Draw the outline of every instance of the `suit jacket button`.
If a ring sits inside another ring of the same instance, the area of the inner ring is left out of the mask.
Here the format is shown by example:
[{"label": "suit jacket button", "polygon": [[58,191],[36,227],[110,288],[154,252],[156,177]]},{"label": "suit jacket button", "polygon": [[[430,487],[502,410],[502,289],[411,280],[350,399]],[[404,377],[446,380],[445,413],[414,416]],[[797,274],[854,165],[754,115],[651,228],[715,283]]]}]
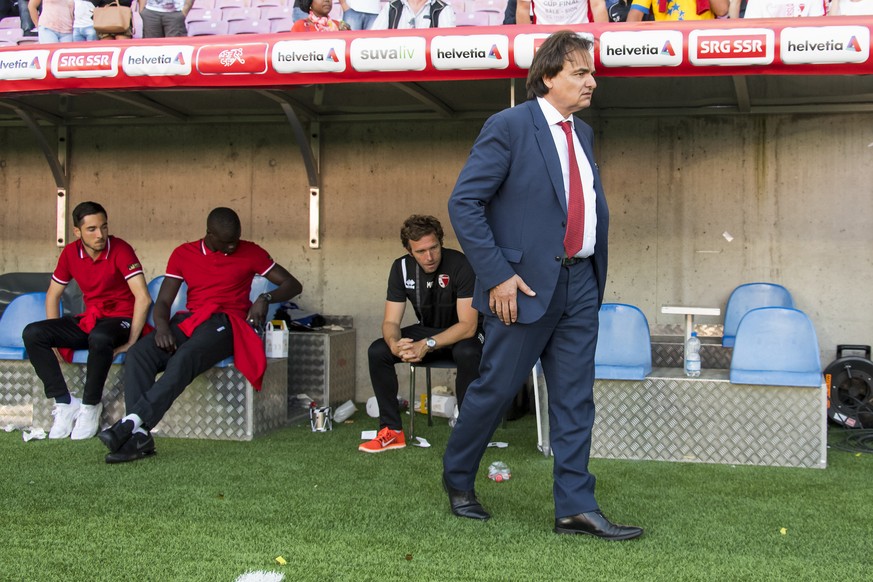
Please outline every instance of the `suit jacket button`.
[{"label": "suit jacket button", "polygon": [[555,256],[555,260],[557,261],[561,261],[563,259],[559,256]]},{"label": "suit jacket button", "polygon": [[562,221],[561,226],[564,228],[566,228],[566,222],[564,221]]}]

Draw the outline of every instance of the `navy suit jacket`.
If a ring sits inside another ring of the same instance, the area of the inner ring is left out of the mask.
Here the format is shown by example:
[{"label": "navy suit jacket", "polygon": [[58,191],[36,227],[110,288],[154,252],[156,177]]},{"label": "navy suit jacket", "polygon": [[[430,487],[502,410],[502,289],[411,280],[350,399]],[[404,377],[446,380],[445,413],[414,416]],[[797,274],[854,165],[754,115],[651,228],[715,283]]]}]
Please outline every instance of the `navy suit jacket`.
[{"label": "navy suit jacket", "polygon": [[[490,315],[488,290],[517,274],[537,293],[534,298],[518,292],[518,322],[531,324],[543,316],[553,296],[560,270],[567,216],[566,200],[559,157],[550,130],[540,107],[535,99],[496,114],[487,120],[459,177],[449,201],[449,212],[454,231],[477,276],[473,306],[481,312]],[[593,130],[576,117],[573,126],[593,171],[597,220],[595,250],[592,261],[598,287],[598,305],[603,301],[607,270],[608,210],[598,170],[593,157]]]}]

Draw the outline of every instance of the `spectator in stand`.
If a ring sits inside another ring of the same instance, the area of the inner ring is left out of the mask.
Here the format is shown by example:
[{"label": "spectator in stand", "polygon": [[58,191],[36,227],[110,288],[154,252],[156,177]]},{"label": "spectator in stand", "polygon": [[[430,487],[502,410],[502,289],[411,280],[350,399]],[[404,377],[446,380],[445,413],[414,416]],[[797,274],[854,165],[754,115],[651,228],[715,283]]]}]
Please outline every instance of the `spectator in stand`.
[{"label": "spectator in stand", "polygon": [[143,38],[182,37],[187,36],[187,28],[185,19],[193,4],[193,0],[138,0],[140,13],[143,23]]},{"label": "spectator in stand", "polygon": [[28,0],[0,0],[0,19],[10,16],[19,16],[22,30],[24,36],[37,36],[37,32],[33,30],[34,26],[28,9]]},{"label": "spectator in stand", "polygon": [[[606,0],[606,6],[609,22],[626,22],[633,2],[632,0]],[[650,12],[643,16],[643,21],[652,21],[655,19]]]},{"label": "spectator in stand", "polygon": [[[517,0],[516,17],[516,24],[567,25],[586,23],[593,21],[598,22],[608,22],[605,0],[535,0]],[[530,15],[533,14],[533,21]]]},{"label": "spectator in stand", "polygon": [[343,21],[348,24],[351,30],[367,30],[371,28],[380,10],[381,4],[380,0],[340,0],[340,4],[343,10]]},{"label": "spectator in stand", "polygon": [[452,27],[456,26],[456,16],[452,7],[442,0],[394,0],[384,5],[372,27],[372,30],[403,29],[415,29]]},{"label": "spectator in stand", "polygon": [[863,15],[869,15],[873,14],[873,0],[831,0],[830,7],[828,11],[828,16],[852,15],[850,16]]},{"label": "spectator in stand", "polygon": [[774,18],[797,17],[807,17],[824,16],[827,12],[825,0],[749,0],[746,7],[744,18]]},{"label": "spectator in stand", "polygon": [[728,14],[729,0],[634,0],[627,18],[627,22],[638,22],[643,20],[647,14],[652,13],[655,21],[705,20],[724,17]]},{"label": "spectator in stand", "polygon": [[744,17],[746,7],[747,3],[746,0],[729,0],[729,5],[728,18],[735,19]]},{"label": "spectator in stand", "polygon": [[304,11],[302,7],[303,3],[310,0],[294,0],[292,12],[292,18],[294,22],[304,19],[308,16],[308,11]]},{"label": "spectator in stand", "polygon": [[506,25],[516,24],[516,18],[517,0],[508,0],[504,13],[504,17],[503,24]]},{"label": "spectator in stand", "polygon": [[309,12],[305,18],[295,21],[290,32],[325,32],[345,30],[350,30],[349,25],[344,22],[330,19],[329,15],[333,5],[331,0],[303,0],[301,8]]},{"label": "spectator in stand", "polygon": [[[99,40],[131,39],[133,36],[133,20],[131,20],[131,26],[126,32],[114,34],[102,32],[97,32],[97,36]],[[92,0],[95,4],[95,6],[100,7],[114,3],[116,0]],[[119,5],[121,6],[132,7],[132,5],[134,0],[117,0]]]},{"label": "spectator in stand", "polygon": [[[73,38],[74,6],[74,0],[30,0],[28,6],[30,16],[38,31],[38,37],[41,44],[64,42],[71,42]],[[41,5],[43,10],[38,10]]]},{"label": "spectator in stand", "polygon": [[74,13],[73,36],[73,41],[77,42],[86,41],[97,41],[97,35],[93,25],[93,18],[94,4],[89,0],[74,0]]}]

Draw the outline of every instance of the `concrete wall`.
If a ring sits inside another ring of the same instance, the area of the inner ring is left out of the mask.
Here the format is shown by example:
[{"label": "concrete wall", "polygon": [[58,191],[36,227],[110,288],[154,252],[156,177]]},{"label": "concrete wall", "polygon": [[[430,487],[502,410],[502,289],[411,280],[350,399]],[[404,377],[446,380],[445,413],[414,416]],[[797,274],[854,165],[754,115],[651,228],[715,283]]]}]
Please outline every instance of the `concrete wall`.
[{"label": "concrete wall", "polygon": [[[599,162],[611,211],[610,270],[607,300],[638,304],[652,323],[680,323],[679,317],[660,315],[661,304],[688,304],[723,307],[732,288],[744,282],[773,280],[793,292],[798,307],[810,315],[818,332],[824,366],[832,360],[835,343],[873,343],[871,237],[873,158],[873,116],[866,114],[820,116],[595,119]],[[457,247],[446,213],[446,200],[481,123],[448,121],[440,123],[322,125],[322,249],[308,248],[308,193],[304,167],[287,125],[167,126],[71,129],[71,207],[84,199],[97,199],[110,210],[110,230],[134,244],[150,278],[162,273],[171,249],[181,242],[203,236],[207,211],[218,204],[234,207],[242,216],[244,237],[260,243],[305,284],[301,304],[324,313],[354,315],[358,337],[357,400],[371,396],[366,363],[366,347],[380,332],[388,265],[403,252],[398,235],[400,222],[413,211],[441,217],[449,233],[446,245]],[[0,132],[0,272],[52,270],[59,251],[55,244],[55,191],[49,168],[28,131],[5,127]],[[700,321],[719,324],[718,317]]]}]

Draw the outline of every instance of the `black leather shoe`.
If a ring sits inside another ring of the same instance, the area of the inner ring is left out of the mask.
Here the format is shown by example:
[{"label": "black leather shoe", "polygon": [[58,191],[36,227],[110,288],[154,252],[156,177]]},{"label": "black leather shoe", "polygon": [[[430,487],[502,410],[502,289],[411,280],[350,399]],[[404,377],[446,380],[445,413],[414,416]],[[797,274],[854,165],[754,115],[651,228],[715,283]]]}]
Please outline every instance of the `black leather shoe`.
[{"label": "black leather shoe", "polygon": [[598,510],[556,519],[554,531],[560,534],[587,534],[611,541],[629,540],[639,537],[643,534],[643,529],[635,526],[626,526],[613,524]]},{"label": "black leather shoe", "polygon": [[134,423],[130,420],[125,421],[119,420],[110,427],[100,432],[97,436],[100,441],[108,448],[111,453],[115,453],[130,439],[134,429]]},{"label": "black leather shoe", "polygon": [[466,491],[456,490],[449,486],[444,474],[443,479],[443,484],[445,489],[448,494],[452,513],[456,516],[473,519],[483,520],[488,520],[490,515],[477,500],[474,490]]},{"label": "black leather shoe", "polygon": [[105,459],[107,463],[112,464],[128,462],[138,460],[156,454],[154,439],[150,433],[146,434],[139,432],[132,435],[117,452],[108,454]]}]

